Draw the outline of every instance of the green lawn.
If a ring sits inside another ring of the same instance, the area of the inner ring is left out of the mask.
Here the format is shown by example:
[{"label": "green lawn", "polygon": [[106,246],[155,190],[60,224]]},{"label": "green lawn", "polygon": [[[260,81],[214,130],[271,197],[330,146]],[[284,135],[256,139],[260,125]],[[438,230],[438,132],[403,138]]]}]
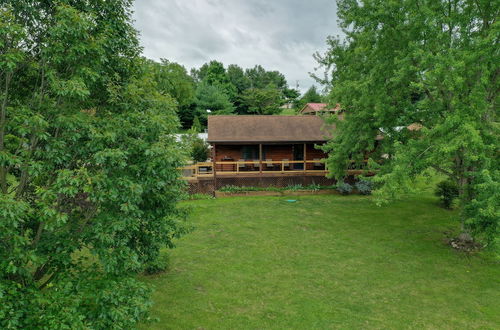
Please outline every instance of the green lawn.
[{"label": "green lawn", "polygon": [[452,219],[454,214],[437,206],[434,198],[425,196],[394,203],[389,206],[378,208],[365,196],[303,196],[295,203],[287,203],[283,197],[242,197],[188,202],[193,208],[192,221],[196,228],[194,232],[179,240],[176,249],[170,251],[171,266],[169,272],[144,279],[155,286],[153,317],[160,318],[160,322],[144,325],[144,329],[259,329],[402,328],[428,329],[476,328],[491,329],[500,327],[500,265],[485,254],[467,255],[454,251],[444,244],[445,232],[456,230],[457,225]]},{"label": "green lawn", "polygon": [[292,108],[293,109],[283,109],[280,114],[280,115],[291,116],[297,115],[297,110]]}]

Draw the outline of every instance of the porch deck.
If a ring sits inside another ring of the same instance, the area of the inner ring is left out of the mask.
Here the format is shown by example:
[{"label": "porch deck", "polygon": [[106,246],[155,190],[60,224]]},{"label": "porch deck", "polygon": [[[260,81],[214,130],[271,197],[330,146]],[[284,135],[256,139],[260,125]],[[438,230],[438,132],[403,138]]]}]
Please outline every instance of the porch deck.
[{"label": "porch deck", "polygon": [[[240,161],[231,161],[201,162],[181,168],[182,172],[182,178],[188,180],[194,180],[206,178],[211,179],[215,177],[270,177],[293,176],[326,176],[329,172],[326,163],[322,160],[314,159],[316,160],[296,161],[285,160],[275,161],[266,160]],[[364,165],[354,168],[354,164],[347,172],[348,175],[357,175],[364,172]]]}]

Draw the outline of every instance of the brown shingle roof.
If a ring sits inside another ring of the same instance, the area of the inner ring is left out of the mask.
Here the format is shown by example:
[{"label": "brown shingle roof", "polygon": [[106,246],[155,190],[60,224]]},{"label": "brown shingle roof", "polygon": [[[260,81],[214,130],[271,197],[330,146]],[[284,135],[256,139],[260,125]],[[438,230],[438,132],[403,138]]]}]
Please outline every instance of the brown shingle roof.
[{"label": "brown shingle roof", "polygon": [[208,142],[268,142],[318,142],[325,141],[331,136],[322,118],[317,116],[282,116],[260,115],[242,115],[238,116],[208,116]]}]

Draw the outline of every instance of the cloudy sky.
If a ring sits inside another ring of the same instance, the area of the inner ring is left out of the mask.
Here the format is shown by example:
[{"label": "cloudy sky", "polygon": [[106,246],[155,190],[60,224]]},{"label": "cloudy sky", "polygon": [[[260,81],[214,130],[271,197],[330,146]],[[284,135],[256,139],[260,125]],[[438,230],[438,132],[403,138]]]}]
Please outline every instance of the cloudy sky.
[{"label": "cloudy sky", "polygon": [[226,64],[237,64],[244,68],[248,68],[260,63],[266,70],[277,70],[285,74],[290,86],[295,87],[297,80],[302,92],[315,82],[309,75],[317,65],[312,56],[316,51],[324,51],[326,47],[326,36],[341,34],[337,24],[335,0],[136,0],[134,8],[135,27],[141,32],[141,41],[146,57],[157,60],[164,58],[177,62],[185,66],[188,70],[193,67],[199,67],[204,63],[215,59]]}]

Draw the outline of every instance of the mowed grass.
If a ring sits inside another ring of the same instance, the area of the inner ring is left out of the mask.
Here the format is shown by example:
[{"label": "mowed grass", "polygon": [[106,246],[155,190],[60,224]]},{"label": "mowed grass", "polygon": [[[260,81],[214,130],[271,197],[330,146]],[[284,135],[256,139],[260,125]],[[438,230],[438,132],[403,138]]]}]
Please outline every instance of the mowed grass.
[{"label": "mowed grass", "polygon": [[281,110],[280,115],[291,116],[297,115],[297,110],[292,108],[293,109],[282,109],[282,112]]},{"label": "mowed grass", "polygon": [[159,322],[143,325],[143,329],[264,329],[398,328],[431,329],[481,328],[491,329],[500,327],[500,265],[485,253],[468,255],[454,251],[443,242],[447,232],[457,230],[454,213],[438,207],[435,199],[428,196],[417,197],[377,208],[367,196],[293,196],[297,203],[288,203],[285,197],[242,197],[187,202],[193,207],[192,221],[195,231],[179,240],[176,249],[169,251],[171,265],[168,272],[144,279],[155,286],[152,316],[159,318]]}]

